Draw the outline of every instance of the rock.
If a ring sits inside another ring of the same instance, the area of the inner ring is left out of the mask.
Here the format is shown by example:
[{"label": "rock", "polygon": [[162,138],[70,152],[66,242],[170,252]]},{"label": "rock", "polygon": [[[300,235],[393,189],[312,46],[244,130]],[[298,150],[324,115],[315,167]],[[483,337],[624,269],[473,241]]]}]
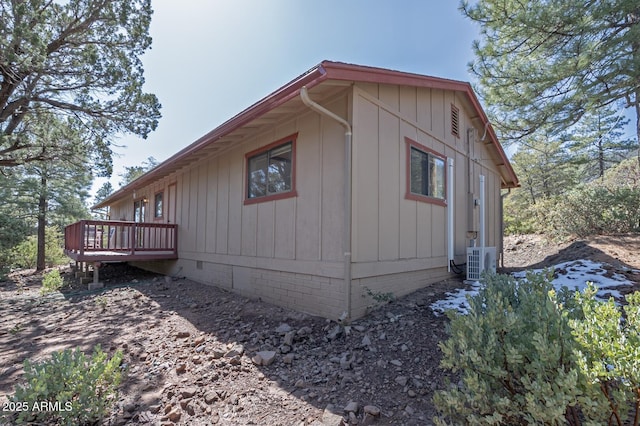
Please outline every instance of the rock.
[{"label": "rock", "polygon": [[291,346],[293,345],[294,338],[296,334],[296,332],[295,331],[291,331],[286,333],[283,339],[283,344],[290,347]]},{"label": "rock", "polygon": [[211,391],[207,391],[204,396],[204,400],[207,404],[211,404],[219,399],[218,396],[217,392]]},{"label": "rock", "polygon": [[349,424],[352,425],[357,425],[358,423],[358,419],[355,413],[353,412],[349,412],[348,414],[349,420]]},{"label": "rock", "polygon": [[193,346],[198,346],[205,342],[205,336],[200,336],[194,340]]},{"label": "rock", "polygon": [[181,330],[176,333],[176,338],[187,338],[191,335],[189,331],[183,330]]},{"label": "rock", "polygon": [[224,356],[228,358],[232,358],[240,356],[244,353],[244,346],[240,344],[237,344],[232,347]]},{"label": "rock", "polygon": [[253,363],[256,365],[261,366],[263,361],[262,357],[260,355],[256,354],[251,358]]},{"label": "rock", "polygon": [[183,409],[191,416],[194,416],[195,414],[195,408],[192,402],[190,400],[184,407]]},{"label": "rock", "polygon": [[290,365],[292,364],[294,359],[294,354],[292,353],[288,353],[290,354],[286,354],[283,358],[283,362],[286,364]]},{"label": "rock", "polygon": [[175,370],[177,374],[181,374],[185,373],[187,369],[187,365],[185,363],[181,363],[177,365]]},{"label": "rock", "polygon": [[281,324],[281,325],[276,328],[276,332],[282,335],[286,335],[285,334],[290,332],[292,329],[288,324],[284,323]]},{"label": "rock", "polygon": [[368,335],[365,335],[362,340],[361,344],[366,347],[371,346],[372,343],[371,340]]},{"label": "rock", "polygon": [[340,359],[340,365],[343,370],[348,370],[352,368],[352,362],[349,358],[347,354]]},{"label": "rock", "polygon": [[375,417],[379,416],[381,414],[381,410],[377,406],[371,405],[367,405],[363,407],[364,413],[365,413]]},{"label": "rock", "polygon": [[180,394],[183,399],[191,398],[192,397],[196,394],[198,389],[195,387],[187,387],[189,388],[184,388],[180,390]]},{"label": "rock", "polygon": [[391,365],[392,363],[393,365],[398,367],[402,366],[402,362],[398,360],[394,360],[390,361]]},{"label": "rock", "polygon": [[179,408],[175,408],[167,414],[167,418],[171,421],[175,423],[179,421],[181,417],[182,413],[180,409]]},{"label": "rock", "polygon": [[290,346],[286,345],[281,345],[279,348],[279,352],[282,354],[286,354],[290,353],[292,349]]},{"label": "rock", "polygon": [[343,420],[342,416],[333,412],[334,408],[333,405],[329,405],[324,409],[322,417],[322,424],[325,426],[343,426]]},{"label": "rock", "polygon": [[362,422],[359,424],[362,426],[369,426],[375,423],[376,419],[377,418],[367,413],[365,413],[363,417]]},{"label": "rock", "polygon": [[395,378],[395,382],[401,386],[403,387],[407,385],[408,379],[406,376],[399,376]]},{"label": "rock", "polygon": [[276,352],[274,351],[261,351],[256,354],[256,356],[260,357],[261,360],[260,365],[264,366],[268,366],[272,364],[275,360]]},{"label": "rock", "polygon": [[356,413],[359,409],[359,405],[358,403],[354,401],[350,401],[344,408],[344,411],[347,413]]},{"label": "rock", "polygon": [[331,331],[327,334],[327,338],[330,340],[334,340],[339,336],[342,334],[342,327],[339,325],[334,326]]},{"label": "rock", "polygon": [[306,326],[301,328],[297,331],[297,335],[300,337],[302,337],[307,336],[312,334],[312,330],[310,327]]},{"label": "rock", "polygon": [[407,395],[411,398],[417,397],[416,396],[416,395],[415,391],[411,390],[408,390]]}]

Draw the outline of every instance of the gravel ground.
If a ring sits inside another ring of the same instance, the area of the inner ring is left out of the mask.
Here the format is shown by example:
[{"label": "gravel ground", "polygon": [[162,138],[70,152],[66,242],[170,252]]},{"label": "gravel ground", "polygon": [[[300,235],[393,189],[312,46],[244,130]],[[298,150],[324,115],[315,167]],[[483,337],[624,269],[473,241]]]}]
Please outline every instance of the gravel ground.
[{"label": "gravel ground", "polygon": [[[106,285],[104,290],[90,292],[76,284],[50,296],[40,297],[41,275],[28,271],[15,272],[0,287],[0,403],[3,407],[21,377],[23,359],[42,360],[55,350],[77,347],[89,352],[97,344],[110,353],[119,349],[124,352],[127,371],[114,412],[103,424],[258,425],[338,425],[342,423],[365,425],[429,425],[435,413],[432,401],[433,391],[443,387],[449,376],[438,367],[441,356],[437,343],[446,337],[446,316],[435,316],[428,306],[447,292],[464,286],[461,279],[450,279],[372,309],[370,315],[347,326],[257,301],[183,279],[170,279],[123,265],[109,265],[100,270]],[[587,258],[607,263],[613,269],[638,282],[640,265],[640,236],[629,235],[553,244],[538,236],[508,237],[505,241],[505,272],[547,266],[567,260]],[[11,423],[10,413],[5,413],[5,422]]]}]

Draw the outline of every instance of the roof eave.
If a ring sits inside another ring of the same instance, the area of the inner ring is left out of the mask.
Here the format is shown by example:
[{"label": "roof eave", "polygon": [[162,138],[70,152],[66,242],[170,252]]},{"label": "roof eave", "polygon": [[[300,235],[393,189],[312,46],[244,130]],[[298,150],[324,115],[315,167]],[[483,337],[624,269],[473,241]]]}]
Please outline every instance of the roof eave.
[{"label": "roof eave", "polygon": [[328,79],[334,80],[366,82],[424,87],[446,90],[451,90],[465,93],[481,120],[488,130],[488,135],[505,169],[503,188],[519,186],[518,180],[500,143],[470,84],[466,82],[403,72],[393,70],[329,61],[324,61],[225,122],[169,158],[150,171],[120,189],[91,208],[94,209],[103,208],[125,197],[132,191],[141,188],[167,172],[168,168],[237,129],[275,108],[298,96],[300,88],[305,86],[309,89]]},{"label": "roof eave", "polygon": [[98,209],[103,208],[124,197],[131,191],[142,187],[162,173],[167,166],[187,157],[236,129],[259,117],[263,114],[283,104],[297,96],[301,87],[312,88],[327,78],[327,74],[321,63],[254,104],[206,134],[158,165],[158,166],[118,190],[91,208]]}]

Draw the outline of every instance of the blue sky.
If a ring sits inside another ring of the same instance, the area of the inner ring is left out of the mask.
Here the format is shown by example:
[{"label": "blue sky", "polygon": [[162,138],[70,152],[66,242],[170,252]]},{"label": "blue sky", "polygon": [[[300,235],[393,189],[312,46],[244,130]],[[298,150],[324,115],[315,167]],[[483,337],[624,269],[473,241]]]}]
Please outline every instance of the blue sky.
[{"label": "blue sky", "polygon": [[[146,79],[145,90],[156,94],[162,104],[162,118],[157,129],[145,140],[129,136],[122,137],[115,143],[126,146],[114,149],[121,156],[114,158],[114,174],[111,181],[116,189],[125,166],[139,165],[150,156],[163,161],[201,136],[323,60],[329,60],[381,67],[472,82],[467,65],[473,59],[472,42],[479,34],[479,26],[461,16],[457,0],[327,0],[320,2],[304,0],[153,0],[154,15],[151,26],[152,48],[143,58]],[[94,186],[96,190],[105,180],[99,180]]]}]

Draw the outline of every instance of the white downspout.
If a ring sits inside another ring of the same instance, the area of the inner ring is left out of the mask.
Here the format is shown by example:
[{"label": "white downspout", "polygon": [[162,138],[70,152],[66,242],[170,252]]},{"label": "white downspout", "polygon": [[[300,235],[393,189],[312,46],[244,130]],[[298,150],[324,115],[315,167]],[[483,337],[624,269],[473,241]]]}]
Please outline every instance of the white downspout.
[{"label": "white downspout", "polygon": [[480,221],[479,228],[479,234],[480,247],[485,248],[485,178],[484,174],[479,176],[480,188],[480,202],[479,223]]},{"label": "white downspout", "polygon": [[453,158],[448,158],[447,162],[448,164],[446,181],[447,183],[447,210],[448,218],[447,222],[448,260],[448,272],[451,272],[451,264],[454,259],[454,222],[455,218],[454,213],[454,162]]},{"label": "white downspout", "polygon": [[350,319],[351,315],[351,292],[352,288],[351,253],[351,189],[352,185],[351,170],[351,155],[352,133],[352,127],[346,120],[311,100],[305,85],[300,90],[300,97],[304,104],[311,109],[340,123],[345,129],[345,142],[344,151],[345,155],[344,172],[345,176],[344,181],[344,230],[343,234],[344,270],[344,282],[346,297],[346,320]]}]

